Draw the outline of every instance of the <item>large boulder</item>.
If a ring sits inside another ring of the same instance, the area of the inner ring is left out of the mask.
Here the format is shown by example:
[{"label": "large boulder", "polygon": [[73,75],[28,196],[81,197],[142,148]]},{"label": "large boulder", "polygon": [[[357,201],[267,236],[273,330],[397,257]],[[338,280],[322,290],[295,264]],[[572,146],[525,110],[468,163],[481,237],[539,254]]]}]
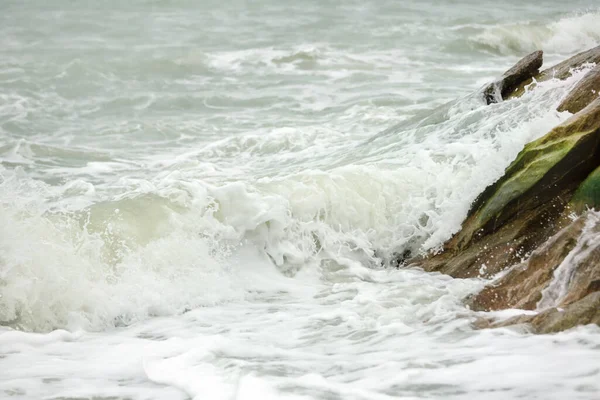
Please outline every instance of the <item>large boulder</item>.
[{"label": "large boulder", "polygon": [[506,94],[503,98],[508,99],[521,96],[525,91],[527,86],[535,82],[542,82],[551,79],[558,79],[563,80],[569,77],[574,69],[580,68],[585,64],[600,64],[600,45],[589,50],[580,53],[562,62],[539,73],[528,79],[523,80],[513,88],[511,92]]},{"label": "large boulder", "polygon": [[574,114],[578,112],[600,95],[600,64],[597,64],[595,68],[590,71],[584,76],[567,96],[563,100],[556,110],[560,111],[568,111]]},{"label": "large boulder", "polygon": [[[526,145],[507,169],[503,176],[485,190],[473,203],[461,230],[444,245],[442,253],[422,256],[408,261],[409,265],[420,267],[427,271],[437,271],[457,278],[484,277],[496,277],[493,281],[481,291],[467,299],[467,304],[476,311],[488,311],[518,308],[538,311],[502,321],[478,321],[479,327],[494,327],[525,323],[534,331],[540,333],[554,332],[582,324],[593,323],[600,324],[600,210],[600,194],[600,98],[597,94],[598,71],[597,67],[585,76],[564,99],[559,109],[574,112],[572,116],[543,137]],[[600,63],[600,46],[570,59],[536,75],[535,80],[567,77],[572,70],[588,62]],[[527,83],[520,83],[508,96],[514,96]]]},{"label": "large boulder", "polygon": [[600,215],[596,212],[588,212],[578,218],[551,238],[543,245],[536,249],[528,259],[514,267],[497,281],[485,288],[467,302],[472,309],[480,311],[489,311],[513,308],[533,310],[554,307],[565,307],[600,289]]},{"label": "large boulder", "polygon": [[[580,186],[600,164],[600,97],[588,106],[541,138],[526,145],[500,179],[484,191],[474,202],[461,230],[445,244],[443,253],[420,260],[412,260],[428,271],[437,271],[461,278],[492,275],[517,262],[538,247],[565,225],[566,221],[562,216],[567,204],[578,190]],[[581,193],[584,204],[586,197]]]},{"label": "large boulder", "polygon": [[543,51],[536,51],[523,58],[503,74],[501,78],[487,86],[483,91],[485,99],[487,104],[497,103],[503,100],[507,95],[511,93],[523,82],[531,78],[539,73],[539,69],[543,63]]},{"label": "large boulder", "polygon": [[477,311],[491,311],[516,308],[531,310],[535,310],[542,297],[542,292],[552,281],[554,272],[576,246],[577,240],[583,229],[585,222],[584,218],[579,218],[569,225],[533,252],[529,258],[519,263],[499,279],[486,287],[467,301],[470,308]]}]

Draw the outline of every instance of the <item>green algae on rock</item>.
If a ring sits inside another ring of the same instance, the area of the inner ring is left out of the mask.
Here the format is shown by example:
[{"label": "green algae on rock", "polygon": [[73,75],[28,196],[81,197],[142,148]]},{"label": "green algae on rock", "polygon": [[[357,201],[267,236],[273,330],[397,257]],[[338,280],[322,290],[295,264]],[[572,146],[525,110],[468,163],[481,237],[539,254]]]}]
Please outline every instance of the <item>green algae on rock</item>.
[{"label": "green algae on rock", "polygon": [[[535,332],[543,333],[566,329],[579,324],[600,323],[600,314],[594,308],[600,299],[600,213],[587,210],[600,208],[600,97],[594,95],[597,66],[564,98],[565,109],[577,112],[544,136],[526,145],[509,166],[502,177],[483,191],[473,203],[460,231],[445,244],[441,253],[422,256],[408,261],[409,265],[450,275],[456,278],[491,277],[504,270],[509,270],[479,292],[467,299],[467,304],[476,311],[488,311],[516,308],[541,311],[535,315],[519,316],[506,321],[486,323],[490,327],[528,323]],[[579,54],[537,75],[539,79],[565,78],[576,68],[587,62],[600,62],[600,46]]]},{"label": "green algae on rock", "polygon": [[586,179],[579,187],[571,200],[570,205],[575,212],[579,213],[583,212],[587,208],[591,208],[600,209],[600,167],[597,167]]},{"label": "green algae on rock", "polygon": [[598,165],[600,156],[600,98],[543,137],[527,145],[498,181],[489,187],[475,200],[461,230],[446,244],[441,254],[410,260],[428,271],[437,271],[461,278],[492,275],[517,262],[544,242],[565,224],[560,218],[566,206],[579,186]]},{"label": "green algae on rock", "polygon": [[484,191],[473,204],[467,220],[462,230],[452,241],[460,248],[471,240],[475,232],[483,230],[489,233],[515,215],[534,209],[542,203],[551,199],[564,188],[576,188],[597,165],[600,154],[600,97],[578,113],[543,137],[526,145],[500,179]]}]

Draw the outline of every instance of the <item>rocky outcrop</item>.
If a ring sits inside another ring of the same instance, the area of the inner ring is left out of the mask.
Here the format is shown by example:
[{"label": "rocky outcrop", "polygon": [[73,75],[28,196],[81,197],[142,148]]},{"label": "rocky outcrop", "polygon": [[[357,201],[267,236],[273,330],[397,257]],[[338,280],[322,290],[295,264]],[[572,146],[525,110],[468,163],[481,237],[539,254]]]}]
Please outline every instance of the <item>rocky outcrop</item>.
[{"label": "rocky outcrop", "polygon": [[591,293],[600,290],[600,215],[596,212],[586,212],[551,238],[542,246],[534,251],[528,259],[511,268],[507,274],[468,300],[468,304],[472,309],[480,311],[489,311],[513,308],[532,310],[554,307],[565,307],[584,298]]},{"label": "rocky outcrop", "polygon": [[566,224],[562,214],[571,199],[582,199],[584,205],[590,196],[596,196],[595,188],[586,195],[585,187],[597,188],[594,178],[580,189],[580,185],[589,178],[600,163],[600,97],[543,137],[526,145],[500,179],[484,191],[475,201],[461,230],[446,244],[441,254],[421,260],[412,260],[428,271],[436,271],[462,278],[493,275],[518,261],[537,248]]},{"label": "rocky outcrop", "polygon": [[512,91],[505,96],[504,99],[508,99],[518,97],[525,93],[527,86],[535,82],[543,82],[553,78],[563,80],[569,77],[574,69],[580,68],[585,64],[600,64],[600,45],[589,50],[580,53],[562,62],[539,73],[528,79],[524,80],[515,86]]},{"label": "rocky outcrop", "polygon": [[539,73],[539,69],[543,63],[543,51],[536,51],[526,56],[511,68],[504,73],[500,79],[488,85],[483,91],[486,102],[488,104],[496,103],[502,101],[506,96],[514,91],[521,83],[530,79],[534,76]]},{"label": "rocky outcrop", "polygon": [[588,72],[567,96],[563,100],[556,110],[560,111],[568,111],[574,114],[578,112],[600,95],[600,63],[595,68]]},{"label": "rocky outcrop", "polygon": [[[506,272],[465,302],[476,311],[489,311],[516,308],[539,311],[534,315],[521,316],[505,321],[487,323],[491,327],[527,323],[536,332],[553,332],[586,323],[598,323],[600,319],[600,213],[592,209],[600,210],[600,96],[594,95],[598,82],[598,66],[585,76],[565,98],[559,108],[576,113],[541,138],[526,145],[499,180],[487,188],[473,203],[461,230],[444,245],[442,253],[408,260],[411,265],[461,278],[498,276],[501,271]],[[570,59],[536,75],[535,79],[564,78],[575,68],[587,62],[600,62],[600,46]],[[525,58],[522,65],[533,65],[530,59],[536,59],[533,54]]]}]

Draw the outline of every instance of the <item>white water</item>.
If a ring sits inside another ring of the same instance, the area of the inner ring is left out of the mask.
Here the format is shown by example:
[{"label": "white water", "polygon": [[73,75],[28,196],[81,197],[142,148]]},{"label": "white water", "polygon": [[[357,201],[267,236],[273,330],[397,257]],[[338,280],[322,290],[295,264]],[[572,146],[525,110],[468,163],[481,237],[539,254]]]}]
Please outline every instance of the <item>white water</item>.
[{"label": "white water", "polygon": [[600,220],[600,214],[597,212],[590,212],[586,219],[584,227],[574,247],[555,270],[553,274],[553,278],[549,285],[542,292],[542,297],[538,303],[537,308],[541,310],[558,306],[567,294],[574,274],[582,261],[589,257],[594,250],[600,246],[600,236],[597,231],[597,225]]},{"label": "white water", "polygon": [[578,70],[567,82],[546,81],[522,99],[485,107],[476,91],[527,52],[542,47],[548,64],[594,45],[599,39],[598,11],[585,2],[537,7],[514,3],[489,16],[490,3],[466,3],[451,7],[420,3],[366,2],[284,5],[265,0],[255,5],[133,2],[87,8],[70,4],[3,3],[0,15],[0,323],[0,398],[238,399],[299,398],[325,399],[432,398],[596,398],[600,388],[600,329],[591,326],[545,337],[508,329],[475,331],[470,325],[478,316],[461,305],[464,297],[482,287],[483,280],[458,280],[414,270],[384,268],[393,252],[434,250],[458,230],[473,198],[498,177],[523,146],[569,116],[553,111],[563,95],[586,73]]}]

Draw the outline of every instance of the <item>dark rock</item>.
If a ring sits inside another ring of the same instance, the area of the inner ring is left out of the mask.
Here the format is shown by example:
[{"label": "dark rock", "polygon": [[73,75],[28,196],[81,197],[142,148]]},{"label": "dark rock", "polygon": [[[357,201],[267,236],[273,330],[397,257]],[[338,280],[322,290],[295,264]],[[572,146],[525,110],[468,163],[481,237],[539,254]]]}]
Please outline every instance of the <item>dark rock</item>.
[{"label": "dark rock", "polygon": [[560,111],[568,111],[574,114],[584,108],[595,99],[600,96],[600,64],[599,64],[584,76],[581,80],[563,100],[556,110]]},{"label": "dark rock", "polygon": [[484,90],[484,94],[487,105],[488,104],[496,103],[501,101],[509,94],[513,92],[518,85],[539,73],[539,69],[543,63],[543,51],[537,51],[528,55],[503,74],[501,78],[487,86]]},{"label": "dark rock", "polygon": [[536,75],[517,84],[510,93],[503,97],[504,99],[508,99],[520,96],[525,93],[526,87],[535,81],[538,82],[542,82],[553,78],[562,80],[568,78],[571,74],[571,70],[578,68],[587,63],[600,64],[600,45],[589,50],[580,53],[554,66],[543,71]]}]

